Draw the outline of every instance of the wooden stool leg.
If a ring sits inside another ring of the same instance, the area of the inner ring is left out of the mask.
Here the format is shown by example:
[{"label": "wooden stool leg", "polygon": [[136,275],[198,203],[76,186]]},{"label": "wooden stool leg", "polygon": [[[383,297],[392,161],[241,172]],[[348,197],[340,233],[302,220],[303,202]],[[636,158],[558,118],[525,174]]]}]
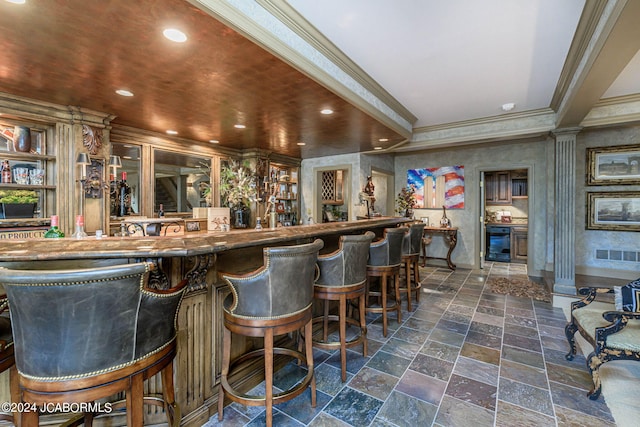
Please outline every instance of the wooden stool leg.
[{"label": "wooden stool leg", "polygon": [[419,265],[417,259],[415,263],[413,263],[414,275],[415,288],[416,296],[416,302],[419,303],[420,301],[420,288],[421,288],[420,284]]},{"label": "wooden stool leg", "polygon": [[398,272],[395,276],[395,293],[397,304],[396,303],[397,320],[400,325],[402,322],[401,306],[400,287],[399,273]]},{"label": "wooden stool leg", "polygon": [[[226,378],[228,375],[230,362],[231,342],[231,332],[225,327],[223,330],[223,351],[222,360],[221,377]],[[221,381],[219,386],[218,401],[218,420],[222,421],[224,416],[223,412],[224,406],[224,389]]]},{"label": "wooden stool leg", "polygon": [[339,335],[340,345],[341,367],[341,376],[342,382],[346,382],[346,296],[344,295],[340,295],[339,304]]},{"label": "wooden stool leg", "polygon": [[324,310],[323,331],[323,341],[326,342],[328,341],[328,333],[329,313],[329,302],[328,300],[324,300]]},{"label": "wooden stool leg", "polygon": [[22,427],[38,427],[39,425],[39,415],[37,411],[26,411],[28,412],[23,412],[21,413],[21,417]]},{"label": "wooden stool leg", "polygon": [[[19,376],[15,364],[9,368],[9,382],[10,390],[11,402],[17,403],[21,402],[21,396],[19,382]],[[20,412],[15,412],[12,414],[13,418],[13,422],[16,427],[20,427],[22,423],[21,414]]]},{"label": "wooden stool leg", "polygon": [[180,415],[175,413],[176,408],[173,372],[173,360],[169,364],[162,369],[161,374],[163,395],[165,410],[169,427],[173,427],[180,422]]},{"label": "wooden stool leg", "polygon": [[364,336],[363,343],[363,357],[367,357],[368,347],[367,349],[366,326],[366,321],[365,317],[366,315],[365,298],[362,293],[359,298],[359,317],[361,332]]},{"label": "wooden stool leg", "polygon": [[[312,371],[314,370],[313,350],[313,346],[312,339],[310,338],[305,340],[307,365],[308,369]],[[314,409],[317,405],[316,394],[316,384],[315,373],[314,373],[311,380],[311,405]],[[305,326],[305,337],[311,337],[313,326],[313,322],[311,319]]]},{"label": "wooden stool leg", "polygon": [[386,337],[387,335],[387,274],[383,272],[381,279],[381,301],[383,321],[383,336]]},{"label": "wooden stool leg", "polygon": [[130,426],[143,426],[144,422],[143,412],[144,414],[143,403],[144,392],[143,387],[143,374],[136,374],[131,377],[131,387],[130,391],[127,391],[127,396],[131,395],[131,399],[127,398],[127,415],[131,422]]},{"label": "wooden stool leg", "polygon": [[[266,392],[265,396],[266,416],[266,423],[267,427],[272,427],[273,409],[273,334],[273,330],[269,328],[265,329],[264,342],[264,350],[265,376]],[[305,337],[307,342],[311,340]]]},{"label": "wooden stool leg", "polygon": [[412,310],[412,303],[411,276],[412,278],[411,271],[411,264],[412,264],[410,260],[405,261],[405,276],[406,280],[407,298],[407,303],[408,311],[411,312]]}]

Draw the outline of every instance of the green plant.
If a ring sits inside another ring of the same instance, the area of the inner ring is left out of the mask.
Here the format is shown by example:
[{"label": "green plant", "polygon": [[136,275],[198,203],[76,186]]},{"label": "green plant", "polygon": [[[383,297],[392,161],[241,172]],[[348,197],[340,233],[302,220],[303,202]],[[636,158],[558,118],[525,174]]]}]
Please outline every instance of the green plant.
[{"label": "green plant", "polygon": [[0,190],[0,203],[9,204],[37,203],[39,199],[36,191],[24,190]]},{"label": "green plant", "polygon": [[257,192],[255,175],[252,171],[248,161],[242,162],[235,160],[230,160],[223,164],[221,170],[221,174],[220,193],[223,199],[223,203],[231,207],[241,204],[247,204],[257,200]]},{"label": "green plant", "polygon": [[403,187],[400,192],[397,196],[396,202],[397,206],[396,212],[401,214],[406,215],[407,211],[412,210],[416,206],[415,191],[415,187],[412,183],[407,189],[407,187]]}]

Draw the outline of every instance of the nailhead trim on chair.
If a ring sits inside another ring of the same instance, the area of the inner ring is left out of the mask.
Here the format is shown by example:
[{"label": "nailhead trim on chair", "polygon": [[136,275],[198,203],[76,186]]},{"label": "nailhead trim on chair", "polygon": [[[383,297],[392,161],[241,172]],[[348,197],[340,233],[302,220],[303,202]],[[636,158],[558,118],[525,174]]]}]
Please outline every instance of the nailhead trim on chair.
[{"label": "nailhead trim on chair", "polygon": [[[277,319],[289,317],[293,316],[299,313],[303,312],[309,308],[312,304],[309,304],[309,305],[300,310],[283,315],[275,316],[264,317],[250,316],[241,315],[230,312],[234,317],[245,319],[266,320],[273,319]],[[229,310],[225,309],[225,311],[229,312]]]},{"label": "nailhead trim on chair", "polygon": [[129,362],[118,365],[105,369],[79,375],[55,377],[39,377],[33,376],[26,374],[19,370],[18,371],[23,377],[39,381],[47,381],[51,382],[71,380],[80,379],[84,378],[98,375],[106,373],[126,367],[134,364],[141,360],[146,358],[161,351],[165,348],[175,340],[177,335],[174,335],[170,340],[161,347],[143,356]]}]

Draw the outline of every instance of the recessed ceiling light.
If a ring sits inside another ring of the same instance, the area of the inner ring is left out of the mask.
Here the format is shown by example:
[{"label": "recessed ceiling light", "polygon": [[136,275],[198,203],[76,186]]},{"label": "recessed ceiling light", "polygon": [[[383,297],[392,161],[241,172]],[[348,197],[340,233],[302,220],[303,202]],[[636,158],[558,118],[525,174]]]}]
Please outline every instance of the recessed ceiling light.
[{"label": "recessed ceiling light", "polygon": [[177,131],[173,130],[167,130],[166,133],[172,135],[177,135],[178,133]]},{"label": "recessed ceiling light", "polygon": [[320,111],[322,113],[320,114],[328,115],[333,114],[333,110],[329,109],[324,109]]},{"label": "recessed ceiling light", "polygon": [[235,124],[234,127],[238,129],[245,129],[246,127],[245,125],[241,124]]},{"label": "recessed ceiling light", "polygon": [[212,139],[208,141],[211,143],[216,144],[220,143],[219,142],[219,140],[213,139]]},{"label": "recessed ceiling light", "polygon": [[134,95],[131,91],[124,89],[119,89],[115,91],[118,94],[122,96],[129,97],[135,96]]},{"label": "recessed ceiling light", "polygon": [[380,137],[379,142],[387,142],[390,140],[387,138],[381,138]]},{"label": "recessed ceiling light", "polygon": [[300,146],[304,146],[307,144],[303,142],[298,142],[297,145]]},{"label": "recessed ceiling light", "polygon": [[502,105],[501,108],[504,111],[510,111],[514,109],[515,107],[515,103],[506,103]]},{"label": "recessed ceiling light", "polygon": [[171,28],[163,30],[163,35],[168,39],[172,41],[180,43],[184,42],[188,39],[187,38],[186,34],[181,31],[177,29]]},{"label": "recessed ceiling light", "polygon": [[382,150],[383,148],[384,147],[377,146],[373,148],[375,149],[373,150]]},{"label": "recessed ceiling light", "polygon": [[25,4],[26,2],[26,0],[6,0],[7,2],[17,4]]}]

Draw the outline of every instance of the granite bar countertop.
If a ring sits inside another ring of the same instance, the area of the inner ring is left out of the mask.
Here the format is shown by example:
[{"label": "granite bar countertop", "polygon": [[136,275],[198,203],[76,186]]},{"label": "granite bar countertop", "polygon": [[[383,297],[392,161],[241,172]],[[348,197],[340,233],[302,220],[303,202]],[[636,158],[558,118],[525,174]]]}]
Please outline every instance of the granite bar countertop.
[{"label": "granite bar countertop", "polygon": [[99,240],[93,236],[78,240],[70,237],[59,239],[38,238],[21,240],[5,240],[0,247],[0,260],[5,261],[28,261],[74,259],[184,257],[215,253],[246,247],[270,245],[278,246],[282,243],[339,234],[352,234],[366,231],[373,228],[394,227],[409,220],[403,217],[381,217],[379,218],[354,221],[307,225],[258,230],[248,229],[225,232],[202,232],[177,236],[139,237],[103,237]]}]

